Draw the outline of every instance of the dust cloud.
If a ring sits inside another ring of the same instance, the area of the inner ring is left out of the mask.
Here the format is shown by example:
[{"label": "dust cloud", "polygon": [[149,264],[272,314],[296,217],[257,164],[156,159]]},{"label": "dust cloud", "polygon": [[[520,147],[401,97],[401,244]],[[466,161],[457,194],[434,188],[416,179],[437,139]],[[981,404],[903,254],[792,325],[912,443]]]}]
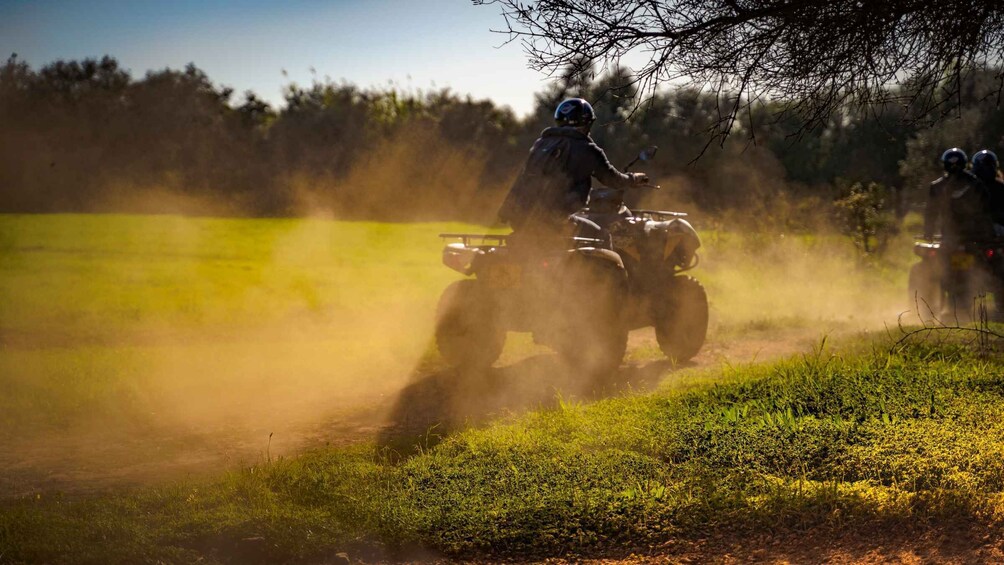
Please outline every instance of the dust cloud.
[{"label": "dust cloud", "polygon": [[[336,228],[335,220],[417,221],[459,217],[492,217],[504,180],[487,174],[484,151],[447,142],[437,128],[415,127],[389,135],[359,158],[348,171],[329,176],[292,171],[279,179],[285,190],[220,193],[188,190],[169,174],[143,185],[104,177],[85,210],[184,216],[173,221],[152,222],[141,243],[120,239],[101,226],[92,226],[101,241],[98,249],[80,249],[76,242],[60,242],[58,253],[98,259],[98,266],[79,265],[77,273],[54,273],[71,292],[25,318],[37,329],[0,328],[2,346],[15,350],[10,378],[36,410],[3,434],[9,448],[0,454],[0,497],[46,487],[76,489],[178,477],[295,452],[309,446],[357,441],[376,435],[394,408],[396,396],[435,356],[431,340],[437,294],[451,275],[439,263],[438,230],[417,228],[415,238],[429,240],[428,254],[400,257],[376,227],[359,235]],[[262,208],[306,219],[275,219],[259,233],[227,233],[207,218],[253,215]],[[91,274],[120,282],[134,293],[119,294],[114,282],[90,280]],[[262,202],[278,193],[286,194],[286,202]],[[107,257],[116,258],[111,272],[102,272]],[[76,279],[85,290],[71,289]]]},{"label": "dust cloud", "polygon": [[[623,393],[649,391],[681,369],[761,361],[813,350],[824,340],[871,332],[894,331],[906,307],[905,274],[864,260],[847,239],[830,231],[806,236],[770,232],[705,230],[701,265],[687,273],[702,282],[708,293],[710,305],[709,337],[699,356],[678,366],[661,357],[652,328],[634,330],[629,339],[627,360],[616,373],[598,386],[547,348],[523,349],[524,355],[504,357],[492,368],[467,374],[449,369],[420,373],[399,393],[389,424],[380,435],[379,443],[404,454],[429,445],[453,431],[523,410],[555,407],[563,401],[581,402]],[[528,340],[525,334],[509,334],[509,339]],[[700,229],[701,213],[694,213],[692,219]]]},{"label": "dust cloud", "polygon": [[[390,219],[411,220],[448,216],[477,202],[442,203],[455,184],[475,182],[485,171],[478,155],[427,143],[420,132],[389,142],[343,181],[290,176],[294,210],[309,220],[274,220],[282,225],[266,233],[251,233],[210,267],[198,251],[219,234],[210,226],[179,220],[163,233],[148,234],[173,261],[166,267],[197,281],[197,289],[156,289],[157,273],[124,273],[164,296],[187,292],[191,303],[176,311],[144,316],[124,326],[87,332],[112,360],[96,369],[119,372],[121,381],[103,400],[51,425],[17,429],[0,458],[0,496],[18,496],[41,488],[83,491],[195,476],[319,446],[372,441],[402,456],[455,430],[529,409],[550,407],[565,399],[589,400],[597,395],[552,352],[515,333],[495,368],[470,375],[443,366],[431,344],[436,302],[449,279],[435,249],[402,265],[383,260],[387,242],[365,238],[346,239],[334,219],[372,214],[393,203],[397,210],[385,210]],[[902,273],[884,273],[862,264],[847,240],[833,234],[797,235],[775,232],[717,228],[692,206],[683,206],[704,239],[701,265],[692,273],[709,291],[712,322],[707,346],[690,366],[709,366],[723,359],[752,360],[772,341],[778,354],[795,352],[808,341],[831,332],[875,329],[894,322],[903,308]],[[234,204],[147,190],[139,198],[120,188],[123,208],[147,212],[181,212],[192,215],[231,215]],[[652,355],[623,365],[615,380],[623,390],[647,390],[678,368]],[[25,349],[73,347],[83,335],[56,344],[38,336],[26,338]],[[650,329],[633,333],[628,350],[656,349]],[[434,238],[434,228],[412,223],[416,238]],[[485,195],[491,212],[500,192]],[[101,326],[97,318],[80,322]]]},{"label": "dust cloud", "polygon": [[[39,488],[99,488],[113,484],[173,478],[295,452],[308,445],[354,441],[377,430],[395,394],[428,354],[436,297],[410,287],[407,274],[392,264],[380,264],[388,242],[370,245],[364,235],[350,241],[334,222],[317,220],[280,220],[259,234],[247,234],[232,246],[209,242],[234,232],[221,233],[219,220],[151,221],[152,258],[131,255],[127,241],[88,254],[112,253],[124,261],[123,271],[100,275],[142,287],[139,293],[150,305],[128,311],[129,292],[113,297],[114,288],[97,288],[92,293],[110,301],[102,309],[125,322],[102,323],[102,311],[73,320],[73,331],[54,337],[47,332],[4,337],[5,346],[16,354],[8,362],[17,374],[8,376],[54,396],[41,424],[19,423],[5,435],[6,450],[0,453],[0,488],[9,496]],[[66,402],[54,391],[64,378],[68,387]],[[424,258],[432,269],[440,269],[436,252]],[[344,264],[351,260],[367,260],[365,269]],[[63,310],[74,311],[78,305],[66,304]],[[437,244],[434,233],[423,236]],[[67,357],[66,364],[48,361]],[[179,280],[190,287],[175,288]]]},{"label": "dust cloud", "polygon": [[865,257],[845,235],[840,234],[833,223],[832,208],[823,189],[815,191],[787,184],[778,163],[768,162],[757,166],[733,161],[719,182],[736,185],[733,205],[716,212],[704,212],[696,202],[705,192],[688,177],[676,176],[661,180],[662,189],[641,194],[636,207],[665,209],[685,212],[702,237],[701,265],[691,273],[707,287],[714,329],[737,329],[792,325],[809,328],[867,331],[896,325],[899,318],[910,309],[906,288],[907,271],[914,260],[909,226],[887,242],[884,252]]},{"label": "dust cloud", "polygon": [[290,194],[289,213],[298,216],[347,219],[376,219],[382,221],[431,221],[464,217],[468,221],[489,223],[495,220],[495,211],[508,186],[511,170],[497,171],[490,166],[486,148],[456,145],[445,141],[440,133],[432,129],[418,127],[400,131],[379,142],[358,159],[357,163],[343,176],[310,174],[295,171],[283,177],[284,192]]},{"label": "dust cloud", "polygon": [[796,323],[808,326],[834,324],[860,330],[874,329],[896,321],[898,316],[907,309],[905,286],[900,287],[898,273],[881,272],[863,262],[846,240],[838,236],[803,236],[773,233],[749,234],[742,238],[713,232],[705,241],[705,262],[702,266],[708,275],[713,311],[722,324],[738,326],[775,323]]}]

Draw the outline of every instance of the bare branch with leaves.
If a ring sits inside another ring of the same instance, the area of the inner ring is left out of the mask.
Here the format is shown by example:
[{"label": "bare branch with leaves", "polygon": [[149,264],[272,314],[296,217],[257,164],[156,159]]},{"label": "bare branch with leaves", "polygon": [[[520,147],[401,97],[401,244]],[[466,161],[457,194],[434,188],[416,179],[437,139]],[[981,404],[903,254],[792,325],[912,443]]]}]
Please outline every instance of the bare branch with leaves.
[{"label": "bare branch with leaves", "polygon": [[[719,144],[738,128],[751,135],[749,107],[765,100],[781,101],[779,117],[797,116],[802,126],[797,135],[825,126],[830,117],[843,108],[868,109],[894,102],[906,106],[912,119],[935,122],[958,111],[965,77],[975,70],[996,67],[1004,57],[1004,3],[988,0],[834,0],[827,2],[798,0],[541,0],[531,3],[514,0],[473,0],[477,3],[499,6],[505,27],[494,30],[522,43],[532,68],[549,73],[586,72],[594,65],[611,68],[629,56],[640,63],[629,77],[642,93],[651,95],[661,84],[674,83],[696,86],[719,96],[725,109],[710,131]],[[1004,86],[1004,73],[999,73],[995,87],[981,95],[1000,99]]]},{"label": "bare branch with leaves", "polygon": [[990,323],[991,317],[987,304],[987,296],[981,294],[974,299],[972,307],[973,321],[969,324],[963,324],[956,312],[953,320],[943,320],[934,312],[928,304],[917,297],[913,313],[927,313],[931,319],[925,322],[919,327],[907,326],[904,320],[904,314],[901,314],[897,322],[900,335],[890,348],[890,353],[896,352],[919,340],[936,339],[939,346],[951,338],[960,344],[972,349],[980,356],[999,355],[1001,344],[1004,344],[1004,336]]}]

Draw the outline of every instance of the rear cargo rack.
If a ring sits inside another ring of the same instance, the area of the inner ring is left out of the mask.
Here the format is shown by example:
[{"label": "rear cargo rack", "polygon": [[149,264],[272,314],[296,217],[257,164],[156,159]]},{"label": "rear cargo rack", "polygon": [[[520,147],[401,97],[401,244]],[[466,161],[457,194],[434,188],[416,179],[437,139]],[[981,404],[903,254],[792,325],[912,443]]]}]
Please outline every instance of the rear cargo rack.
[{"label": "rear cargo rack", "polygon": [[[487,242],[492,241],[496,242],[500,245],[505,245],[511,234],[498,235],[494,234],[447,233],[442,233],[438,236],[445,239],[460,239],[465,247],[469,246],[471,241],[476,241]],[[604,246],[609,246],[609,239],[575,236],[569,238],[574,244],[579,245],[588,244]]]},{"label": "rear cargo rack", "polygon": [[505,244],[510,234],[480,234],[458,233],[440,233],[438,237],[446,239],[460,239],[465,247],[473,240],[479,240],[483,242],[488,241],[495,241],[501,244]]}]

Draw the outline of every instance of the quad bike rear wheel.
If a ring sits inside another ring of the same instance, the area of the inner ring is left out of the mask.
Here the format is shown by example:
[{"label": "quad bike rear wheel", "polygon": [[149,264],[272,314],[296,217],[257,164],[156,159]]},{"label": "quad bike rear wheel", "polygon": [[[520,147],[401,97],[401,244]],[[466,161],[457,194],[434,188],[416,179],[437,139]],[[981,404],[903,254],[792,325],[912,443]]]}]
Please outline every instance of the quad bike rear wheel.
[{"label": "quad bike rear wheel", "polygon": [[977,270],[963,275],[958,275],[949,283],[945,293],[942,315],[943,323],[960,324],[965,324],[978,320],[980,309],[987,306],[987,293],[989,286],[983,273]]},{"label": "quad bike rear wheel", "polygon": [[498,325],[496,309],[491,299],[476,280],[461,280],[453,283],[445,289],[438,303],[435,332],[436,343],[441,355],[449,365],[467,370],[485,369],[491,366],[501,353],[505,342],[506,332]]},{"label": "quad bike rear wheel", "polygon": [[590,380],[602,383],[609,379],[616,371],[622,360],[627,346],[628,330],[624,322],[622,310],[627,300],[627,282],[626,273],[615,265],[600,261],[573,258],[569,264],[560,288],[562,329],[559,333],[555,348],[573,370]]},{"label": "quad bike rear wheel", "polygon": [[682,362],[693,358],[700,350],[706,339],[709,315],[708,299],[704,288],[698,280],[686,275],[679,275],[671,278],[654,308],[656,337],[661,350],[672,362]]}]

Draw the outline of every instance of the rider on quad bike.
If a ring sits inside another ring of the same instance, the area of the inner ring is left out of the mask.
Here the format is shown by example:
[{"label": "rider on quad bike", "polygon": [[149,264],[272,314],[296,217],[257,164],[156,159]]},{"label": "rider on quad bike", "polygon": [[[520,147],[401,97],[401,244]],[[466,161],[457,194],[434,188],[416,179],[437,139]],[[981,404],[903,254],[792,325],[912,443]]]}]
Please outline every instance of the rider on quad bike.
[{"label": "rider on quad bike", "polygon": [[559,104],[554,115],[556,125],[545,129],[533,145],[523,168],[510,190],[498,213],[499,220],[512,226],[515,232],[558,232],[568,216],[585,206],[594,177],[609,187],[622,188],[647,184],[649,178],[643,173],[622,174],[610,163],[604,152],[588,135],[595,116],[592,106],[582,98],[569,98]]},{"label": "rider on quad bike", "polygon": [[994,231],[990,194],[986,186],[978,177],[966,170],[968,158],[960,148],[951,148],[944,152],[941,159],[945,172],[943,176],[931,183],[924,218],[924,242],[915,243],[915,253],[923,259],[911,269],[909,281],[911,306],[915,304],[922,318],[949,316],[960,319],[968,319],[976,296],[989,291],[998,296],[992,274],[999,269],[1001,248]]},{"label": "rider on quad bike", "polygon": [[[984,149],[974,155],[971,162],[973,174],[982,182],[986,189],[989,206],[990,219],[993,223],[993,237],[990,247],[1001,248],[1004,243],[1004,183],[1001,179],[998,158],[994,152]],[[1004,256],[987,257],[990,277],[989,290],[993,293],[997,319],[1004,319]]]},{"label": "rider on quad bike", "polygon": [[966,170],[968,160],[965,152],[958,148],[952,148],[945,151],[941,158],[945,174],[931,183],[924,218],[924,231],[925,239],[933,239],[934,235],[940,233],[944,242],[957,243],[963,240],[988,237],[992,221],[989,214],[990,204],[987,189],[974,174]]},{"label": "rider on quad bike", "polygon": [[996,224],[995,231],[999,235],[1004,235],[1004,197],[1004,183],[1001,179],[999,167],[999,160],[994,152],[984,149],[975,154],[972,160],[972,173],[986,186],[990,207],[991,220]]},{"label": "rider on quad bike", "polygon": [[[582,99],[565,100],[554,114],[558,126],[546,129],[534,145],[524,167],[498,214],[515,228],[511,235],[439,234],[444,238],[461,240],[447,244],[443,251],[443,264],[469,278],[456,281],[444,291],[437,310],[436,341],[441,355],[449,364],[462,369],[485,370],[500,356],[508,331],[531,332],[535,341],[556,350],[577,372],[604,387],[623,357],[629,330],[654,325],[661,350],[676,363],[688,360],[696,354],[705,340],[709,307],[703,287],[695,279],[680,274],[697,266],[700,238],[681,213],[647,210],[628,211],[620,200],[626,188],[647,186],[648,177],[641,173],[620,173],[587,134],[594,117],[591,106]],[[656,151],[653,146],[642,152],[636,160],[648,161]],[[607,185],[590,193],[593,176]],[[605,199],[603,190],[614,195]]]},{"label": "rider on quad bike", "polygon": [[513,226],[512,235],[440,234],[446,238],[462,240],[445,246],[443,264],[471,278],[454,282],[444,291],[437,311],[436,342],[445,361],[461,369],[476,370],[489,367],[500,354],[508,331],[531,332],[535,341],[556,350],[578,374],[595,379],[607,379],[619,365],[626,347],[628,330],[623,323],[622,310],[627,297],[627,276],[622,259],[610,249],[610,240],[595,223],[572,214],[584,206],[594,177],[613,186],[626,187],[647,183],[647,175],[619,173],[588,134],[595,117],[590,103],[577,98],[563,101],[555,111],[556,126],[545,129],[534,144],[520,174],[499,211],[499,219]]}]

